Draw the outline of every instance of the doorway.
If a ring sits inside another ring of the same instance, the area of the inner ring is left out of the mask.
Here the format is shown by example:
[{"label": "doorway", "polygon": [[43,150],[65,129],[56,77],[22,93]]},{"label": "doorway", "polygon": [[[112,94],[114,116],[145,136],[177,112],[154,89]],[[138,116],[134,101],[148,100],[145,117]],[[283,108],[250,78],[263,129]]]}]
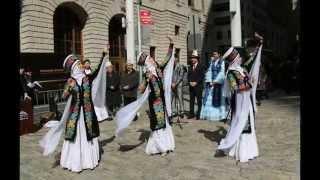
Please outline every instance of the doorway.
[{"label": "doorway", "polygon": [[110,60],[113,65],[116,72],[121,73],[125,70],[126,56],[126,50],[125,41],[126,29],[124,19],[125,21],[125,15],[121,14],[117,14],[112,17],[109,24],[109,54]]}]

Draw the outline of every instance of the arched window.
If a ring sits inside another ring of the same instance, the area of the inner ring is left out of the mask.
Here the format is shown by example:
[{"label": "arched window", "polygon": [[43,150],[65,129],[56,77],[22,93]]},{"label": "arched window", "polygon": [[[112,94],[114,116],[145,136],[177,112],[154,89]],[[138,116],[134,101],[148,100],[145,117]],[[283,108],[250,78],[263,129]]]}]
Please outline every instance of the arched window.
[{"label": "arched window", "polygon": [[188,0],[188,6],[190,7],[194,7],[194,0]]},{"label": "arched window", "polygon": [[125,16],[122,14],[118,14],[114,16],[113,16],[110,21],[109,24],[109,41],[110,47],[109,51],[110,53],[110,57],[126,57],[125,44],[125,39],[126,29],[127,28],[123,27],[123,21]]},{"label": "arched window", "polygon": [[111,19],[109,23],[108,29],[109,33],[109,57],[111,62],[114,66],[116,72],[121,72],[126,69],[125,68],[126,56],[125,37],[126,33],[125,22],[125,15],[123,14],[115,14]]},{"label": "arched window", "polygon": [[57,58],[61,61],[68,55],[72,53],[76,55],[80,58],[83,59],[82,36],[82,31],[86,17],[84,16],[80,16],[76,11],[83,11],[82,8],[74,4],[65,3],[65,4],[59,6],[56,10],[54,16],[54,51]]}]

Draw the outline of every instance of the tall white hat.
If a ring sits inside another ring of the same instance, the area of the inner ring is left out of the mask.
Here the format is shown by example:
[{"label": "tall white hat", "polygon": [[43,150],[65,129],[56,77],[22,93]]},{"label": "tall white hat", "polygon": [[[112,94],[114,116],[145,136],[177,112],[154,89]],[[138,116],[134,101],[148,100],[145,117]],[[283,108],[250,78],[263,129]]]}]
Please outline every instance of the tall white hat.
[{"label": "tall white hat", "polygon": [[191,57],[200,58],[198,54],[198,51],[197,50],[193,50]]},{"label": "tall white hat", "polygon": [[229,61],[233,61],[238,55],[239,57],[239,54],[237,50],[233,47],[230,47],[225,53],[222,58]]},{"label": "tall white hat", "polygon": [[80,61],[75,55],[71,54],[69,55],[65,58],[65,59],[63,63],[63,67],[67,72],[71,72],[73,68],[74,68],[76,64],[80,63]]}]

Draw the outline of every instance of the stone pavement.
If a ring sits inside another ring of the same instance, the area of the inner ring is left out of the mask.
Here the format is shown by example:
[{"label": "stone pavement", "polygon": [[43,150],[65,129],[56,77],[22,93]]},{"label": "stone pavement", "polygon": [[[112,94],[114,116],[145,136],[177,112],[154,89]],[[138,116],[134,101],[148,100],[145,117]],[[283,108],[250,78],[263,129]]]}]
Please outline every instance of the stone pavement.
[{"label": "stone pavement", "polygon": [[293,180],[300,179],[300,106],[299,97],[295,96],[283,96],[281,97],[274,97],[268,100],[264,100],[259,108],[256,121],[256,127],[260,156],[256,159],[248,163],[238,164],[233,159],[226,157],[217,158],[213,156],[218,143],[225,131],[226,125],[220,122],[211,122],[203,121],[184,124],[182,130],[175,124],[173,128],[175,136],[176,146],[175,152],[164,157],[158,156],[149,156],[145,154],[144,149],[146,144],[145,141],[149,134],[149,123],[147,118],[145,112],[141,112],[141,118],[130,126],[123,138],[114,138],[115,125],[115,121],[105,121],[100,124],[101,134],[100,140],[104,152],[99,166],[94,170],[86,170],[81,173],[73,173],[63,169],[59,166],[54,166],[55,162],[55,156],[61,149],[61,145],[54,154],[47,157],[42,156],[38,142],[49,129],[43,128],[36,133],[20,136],[20,180],[127,180],[131,179],[136,180],[216,180],[242,180],[246,179],[255,180]]}]

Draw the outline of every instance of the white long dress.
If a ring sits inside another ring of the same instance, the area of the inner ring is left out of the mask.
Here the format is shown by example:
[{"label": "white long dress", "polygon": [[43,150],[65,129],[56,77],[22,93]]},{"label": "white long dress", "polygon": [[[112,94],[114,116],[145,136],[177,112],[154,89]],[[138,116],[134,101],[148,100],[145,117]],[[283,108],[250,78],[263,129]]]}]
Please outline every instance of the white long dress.
[{"label": "white long dress", "polygon": [[[153,131],[150,135],[147,143],[145,151],[148,155],[153,154],[161,153],[165,153],[168,151],[173,151],[175,148],[175,143],[172,128],[168,122],[168,118],[166,116],[166,128],[161,129]],[[116,136],[118,137],[122,136],[124,134],[124,130],[130,125],[139,109],[141,108],[143,104],[147,99],[150,93],[150,89],[148,85],[143,95],[140,98],[124,107],[119,110],[116,115],[116,125],[117,123]]]},{"label": "white long dress", "polygon": [[[147,143],[145,151],[148,155],[153,154],[161,153],[165,153],[169,151],[174,151],[175,145],[174,137],[171,125],[169,124],[167,114],[166,116],[166,128],[161,129],[153,131],[150,135]],[[119,110],[116,115],[116,124],[117,122],[116,135],[118,137],[123,135],[125,129],[130,125],[134,118],[137,113],[147,99],[150,93],[150,89],[148,84],[145,91],[140,98],[124,107]],[[167,65],[164,70],[164,77],[163,81],[164,81],[165,104],[166,110],[169,116],[172,114],[171,103],[171,94],[172,94],[171,90],[172,78],[174,62],[173,50],[170,59]],[[147,65],[147,69],[154,69],[149,72],[153,72],[154,75],[156,75],[154,67]]]},{"label": "white long dress", "polygon": [[93,169],[98,165],[99,161],[99,145],[98,138],[94,138],[90,141],[87,140],[85,125],[84,120],[83,109],[81,106],[80,110],[80,114],[77,125],[76,136],[74,142],[71,142],[67,140],[64,140],[64,141],[61,153],[60,165],[64,168],[65,168],[74,172],[79,172],[85,169]]},{"label": "white long dress", "polygon": [[150,136],[147,143],[145,152],[149,155],[154,154],[162,153],[166,153],[168,151],[173,151],[175,148],[175,144],[172,128],[168,122],[168,120],[166,117],[166,128],[161,129],[151,132]]},{"label": "white long dress", "polygon": [[[257,141],[255,129],[255,123],[252,103],[250,97],[250,91],[247,91],[236,94],[236,109],[232,119],[231,125],[225,138],[221,140],[220,144],[218,148],[219,149],[224,151],[230,156],[241,162],[247,162],[252,159],[256,158],[259,154]],[[250,116],[251,133],[242,133],[247,123],[248,115]]]},{"label": "white long dress", "polygon": [[[62,148],[61,153],[60,165],[64,168],[68,169],[74,172],[79,172],[85,169],[94,169],[98,165],[100,157],[99,146],[98,138],[94,138],[88,142],[85,126],[83,110],[83,106],[81,106],[80,113],[77,125],[76,135],[73,143],[67,140],[64,140]],[[45,126],[51,128],[47,133],[40,141],[40,145],[43,149],[43,155],[46,156],[54,152],[59,143],[61,137],[64,131],[66,124],[66,122],[70,116],[71,96],[70,96],[65,107],[64,112],[60,121],[52,121],[48,122]],[[101,121],[107,118],[108,116],[105,105],[105,98],[100,98],[105,95],[106,70],[104,67],[108,59],[104,58],[99,70],[98,74],[93,81],[92,86],[91,94],[95,112],[97,117],[97,121]],[[77,68],[74,68],[71,73],[71,77],[75,79],[80,86],[83,80],[81,79],[85,77],[85,74]]]},{"label": "white long dress", "polygon": [[[225,138],[221,140],[220,144],[218,147],[219,150],[222,150],[230,156],[241,162],[246,162],[259,156],[259,152],[258,147],[255,129],[255,120],[254,111],[257,112],[255,98],[255,94],[257,83],[257,81],[251,82],[252,86],[251,90],[239,92],[235,93],[235,99],[236,105],[235,110],[232,116],[232,119],[230,127]],[[258,54],[255,60],[253,67],[250,72],[251,79],[258,79],[259,70],[260,68],[261,54],[262,44],[259,49]],[[239,72],[243,75],[243,69],[240,65],[241,59],[240,57],[236,57],[233,64],[227,70],[235,70]],[[223,93],[225,97],[230,97],[231,92],[229,83],[225,81],[224,86],[224,93]],[[250,133],[242,133],[248,123],[248,119],[250,119],[251,131]],[[250,118],[247,117],[250,116]]]},{"label": "white long dress", "polygon": [[[164,87],[162,87],[166,90],[164,91],[165,97],[164,101],[166,110],[165,116],[166,122],[166,127],[164,128],[153,131],[151,133],[146,146],[146,152],[148,155],[161,153],[165,153],[171,151],[173,151],[175,147],[174,137],[173,135],[172,128],[168,121],[168,114],[169,116],[172,114],[171,103],[171,92],[172,72],[173,72],[173,58],[171,58],[167,66],[164,71],[165,76],[164,77],[163,81],[164,83]],[[153,68],[153,73],[156,77],[158,75],[157,74]],[[168,74],[171,74],[171,76],[168,76]]]}]

